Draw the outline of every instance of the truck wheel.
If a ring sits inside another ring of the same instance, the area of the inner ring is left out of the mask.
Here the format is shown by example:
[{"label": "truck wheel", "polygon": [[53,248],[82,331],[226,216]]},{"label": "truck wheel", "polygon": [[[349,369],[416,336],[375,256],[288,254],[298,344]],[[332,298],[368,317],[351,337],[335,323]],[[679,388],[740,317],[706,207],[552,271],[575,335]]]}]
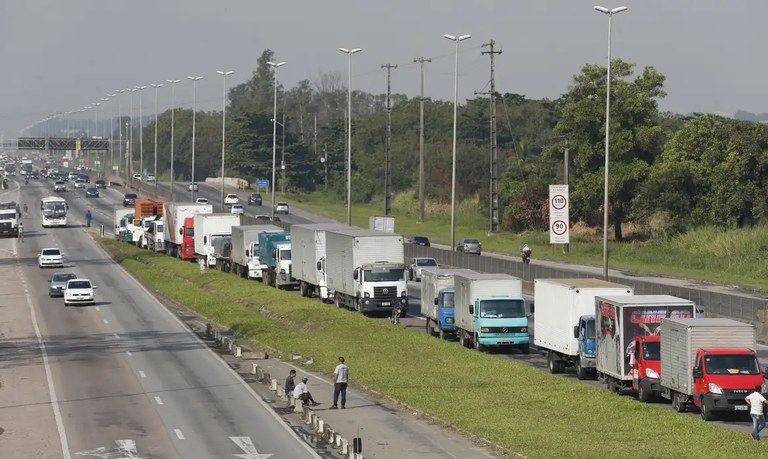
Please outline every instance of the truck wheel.
[{"label": "truck wheel", "polygon": [[479,343],[479,338],[476,334],[475,336],[473,336],[472,344],[475,350],[482,352],[487,348],[483,345]]},{"label": "truck wheel", "polygon": [[586,371],[581,364],[580,359],[577,359],[575,364],[577,377],[580,380],[585,380],[587,377],[587,373]]},{"label": "truck wheel", "polygon": [[715,418],[714,417],[708,403],[706,403],[705,399],[702,398],[700,404],[700,410],[701,418],[705,421],[711,421]]},{"label": "truck wheel", "polygon": [[675,392],[672,397],[672,406],[675,411],[681,413],[686,411],[686,406],[687,404],[683,397],[683,395]]},{"label": "truck wheel", "polygon": [[465,332],[461,331],[460,333],[459,331],[459,342],[461,347],[468,347],[467,345],[467,341]]},{"label": "truck wheel", "polygon": [[446,340],[447,338],[447,334],[441,329],[439,329],[437,333],[438,333],[438,337],[442,340]]},{"label": "truck wheel", "polygon": [[561,369],[560,362],[556,359],[553,351],[548,351],[547,356],[547,362],[550,373],[554,374],[561,373]]},{"label": "truck wheel", "polygon": [[644,384],[642,384],[642,380],[638,382],[638,389],[637,393],[638,397],[638,400],[643,403],[648,403],[650,398],[646,388]]},{"label": "truck wheel", "polygon": [[424,322],[426,322],[425,326],[426,330],[426,334],[429,336],[434,336],[432,328],[431,320],[429,319],[428,319]]}]

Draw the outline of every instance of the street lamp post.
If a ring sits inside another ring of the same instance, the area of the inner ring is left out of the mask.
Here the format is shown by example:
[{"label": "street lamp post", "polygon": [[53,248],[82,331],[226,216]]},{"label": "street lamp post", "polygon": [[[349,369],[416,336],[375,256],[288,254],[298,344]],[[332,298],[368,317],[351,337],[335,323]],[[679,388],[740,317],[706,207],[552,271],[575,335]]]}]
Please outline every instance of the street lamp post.
[{"label": "street lamp post", "polygon": [[192,112],[193,110],[192,139],[192,146],[191,183],[190,187],[191,191],[191,201],[194,202],[195,188],[196,184],[195,179],[195,145],[196,113],[196,82],[204,78],[200,76],[195,77],[191,76],[186,77],[193,82],[193,105]]},{"label": "street lamp post", "polygon": [[451,248],[455,249],[455,202],[456,180],[457,142],[457,117],[458,83],[458,55],[459,43],[464,40],[471,38],[471,35],[453,36],[447,34],[443,37],[455,43],[455,74],[454,97],[453,124],[453,142],[452,165],[451,196],[451,231],[450,229]]},{"label": "street lamp post", "polygon": [[154,181],[155,191],[157,191],[158,178],[157,161],[158,132],[159,115],[158,110],[158,89],[164,85],[162,84],[149,84],[155,90],[154,99],[154,109],[155,113],[154,130],[154,163],[153,167]]},{"label": "street lamp post", "polygon": [[611,48],[612,16],[619,13],[627,10],[629,8],[622,6],[611,9],[600,6],[594,6],[595,10],[604,14],[608,15],[608,49],[607,62],[606,85],[606,109],[605,132],[605,155],[604,198],[603,259],[603,269],[604,279],[608,281],[608,214],[609,196],[608,192],[609,168],[610,134],[610,92],[611,70]]},{"label": "street lamp post", "polygon": [[129,161],[129,173],[132,181],[133,175],[133,159],[132,155],[133,141],[133,124],[133,93],[138,90],[131,88],[125,88],[129,92],[130,100],[130,130],[127,134],[128,138],[127,152]]},{"label": "street lamp post", "polygon": [[347,119],[348,123],[347,154],[347,222],[348,226],[352,226],[351,207],[351,123],[351,72],[351,57],[354,54],[363,50],[360,48],[349,49],[343,48],[337,48],[343,53],[348,54],[348,115]]},{"label": "street lamp post", "polygon": [[[118,102],[118,126],[119,134],[118,132],[119,143],[119,147],[118,151],[119,161],[120,165],[122,165],[123,156],[122,133],[122,116],[120,96],[126,90],[120,89],[115,90],[117,102]],[[128,173],[127,168],[125,172],[126,178],[126,185],[128,182]]]},{"label": "street lamp post", "polygon": [[271,217],[274,221],[275,215],[275,181],[276,175],[275,171],[276,165],[276,131],[277,123],[276,119],[277,101],[277,92],[278,88],[277,77],[277,71],[279,67],[286,64],[286,62],[268,62],[269,65],[273,67],[274,75],[274,93],[273,116],[272,120],[273,126],[273,153],[271,187],[271,202],[272,208],[271,213]]},{"label": "street lamp post", "polygon": [[175,116],[175,85],[182,80],[176,79],[170,79],[165,81],[170,84],[172,93],[171,102],[171,134],[170,157],[170,199],[172,203],[174,200],[174,178],[175,174],[174,169],[174,138]]},{"label": "street lamp post", "polygon": [[225,133],[226,111],[226,77],[234,73],[234,71],[221,71],[217,70],[216,72],[223,77],[223,91],[222,114],[222,136],[221,159],[221,181],[220,188],[221,210],[223,213],[225,208],[224,201],[224,189],[225,167]]},{"label": "street lamp post", "polygon": [[143,187],[143,183],[145,178],[144,170],[143,155],[143,119],[142,96],[143,91],[148,86],[136,86],[135,89],[139,91],[139,107],[140,129],[139,135],[140,139],[140,157],[139,174],[141,175],[140,184],[139,182],[140,191]]},{"label": "street lamp post", "polygon": [[[106,160],[106,152],[105,150],[102,165],[102,170],[104,175],[107,175]],[[112,156],[111,141],[112,137],[111,130],[109,137],[110,163],[111,168]],[[113,95],[108,93],[106,98],[99,98],[103,102],[108,102]],[[110,126],[112,126],[114,105],[112,107],[110,119]],[[102,131],[103,135],[106,128],[106,122]],[[105,138],[108,136],[104,135],[101,137]],[[106,103],[105,105],[105,111],[106,109]]]}]

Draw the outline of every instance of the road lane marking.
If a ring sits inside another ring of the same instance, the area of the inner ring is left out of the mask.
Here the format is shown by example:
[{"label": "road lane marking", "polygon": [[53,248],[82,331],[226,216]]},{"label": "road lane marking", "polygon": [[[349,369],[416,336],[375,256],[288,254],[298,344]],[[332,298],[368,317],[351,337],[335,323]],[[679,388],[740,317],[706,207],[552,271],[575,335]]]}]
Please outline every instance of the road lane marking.
[{"label": "road lane marking", "polygon": [[250,437],[229,437],[243,452],[245,454],[236,454],[233,456],[245,459],[266,459],[274,455],[272,454],[260,454],[257,450]]},{"label": "road lane marking", "polygon": [[106,324],[110,323],[107,321],[109,320],[104,319],[103,318],[103,323]]},{"label": "road lane marking", "polygon": [[[40,351],[41,351],[43,363],[46,376],[50,399],[55,421],[60,439],[63,459],[71,459],[66,432],[64,427],[57,396],[53,380],[47,352],[39,327],[32,302],[28,292],[24,292],[30,312],[32,322]],[[16,258],[18,264],[18,253],[16,245],[16,241],[14,238],[13,243],[14,252],[16,252]],[[22,279],[24,279],[22,272]]]},{"label": "road lane marking", "polygon": [[155,396],[154,398],[155,402],[159,405],[165,405],[159,396]]},{"label": "road lane marking", "polygon": [[98,306],[97,306],[94,308],[98,311],[100,311],[100,307]]},{"label": "road lane marking", "polygon": [[113,334],[114,338],[118,339],[120,338],[119,334],[115,333]]},{"label": "road lane marking", "polygon": [[174,429],[174,431],[179,440],[184,440],[185,438],[181,430],[179,429]]},{"label": "road lane marking", "polygon": [[97,457],[103,459],[119,458],[124,459],[148,459],[143,456],[139,456],[137,446],[135,440],[127,439],[123,440],[115,440],[116,448],[109,450],[104,447],[100,447],[90,450],[75,452],[76,455]]},{"label": "road lane marking", "polygon": [[130,351],[126,351],[126,355],[128,356],[132,356],[133,355]]},{"label": "road lane marking", "polygon": [[146,375],[144,371],[139,371],[139,374],[141,378],[146,378]]}]

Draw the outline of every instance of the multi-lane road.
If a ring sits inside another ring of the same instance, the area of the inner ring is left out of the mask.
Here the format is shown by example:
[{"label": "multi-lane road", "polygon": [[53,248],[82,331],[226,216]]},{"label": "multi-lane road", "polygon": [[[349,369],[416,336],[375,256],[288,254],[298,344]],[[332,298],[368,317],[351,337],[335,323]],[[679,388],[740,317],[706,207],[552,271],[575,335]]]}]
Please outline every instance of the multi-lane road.
[{"label": "multi-lane road", "polygon": [[[289,458],[318,457],[250,388],[149,293],[110,258],[81,227],[87,209],[92,209],[94,225],[112,226],[112,211],[122,196],[117,190],[106,190],[99,199],[85,199],[83,190],[72,190],[63,194],[70,206],[69,228],[42,229],[38,213],[40,198],[53,194],[50,181],[32,181],[28,186],[11,181],[11,188],[0,195],[0,201],[12,200],[29,205],[29,211],[23,218],[26,236],[23,244],[15,239],[0,239],[0,353],[0,457],[71,458],[86,457],[109,458],[167,458],[258,457]],[[96,306],[64,307],[62,298],[49,298],[46,282],[55,271],[67,271],[91,279],[97,287]],[[65,269],[39,269],[35,255],[44,247],[60,247],[65,254]]]}]

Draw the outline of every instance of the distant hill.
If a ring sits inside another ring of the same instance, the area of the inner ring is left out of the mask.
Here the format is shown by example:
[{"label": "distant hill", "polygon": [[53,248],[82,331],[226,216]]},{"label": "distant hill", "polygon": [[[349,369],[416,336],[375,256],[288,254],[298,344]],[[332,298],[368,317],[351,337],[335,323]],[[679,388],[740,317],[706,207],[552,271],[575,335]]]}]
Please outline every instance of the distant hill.
[{"label": "distant hill", "polygon": [[734,113],[733,117],[737,120],[751,121],[764,123],[768,121],[768,113],[764,113],[756,114],[745,111],[739,110]]}]

